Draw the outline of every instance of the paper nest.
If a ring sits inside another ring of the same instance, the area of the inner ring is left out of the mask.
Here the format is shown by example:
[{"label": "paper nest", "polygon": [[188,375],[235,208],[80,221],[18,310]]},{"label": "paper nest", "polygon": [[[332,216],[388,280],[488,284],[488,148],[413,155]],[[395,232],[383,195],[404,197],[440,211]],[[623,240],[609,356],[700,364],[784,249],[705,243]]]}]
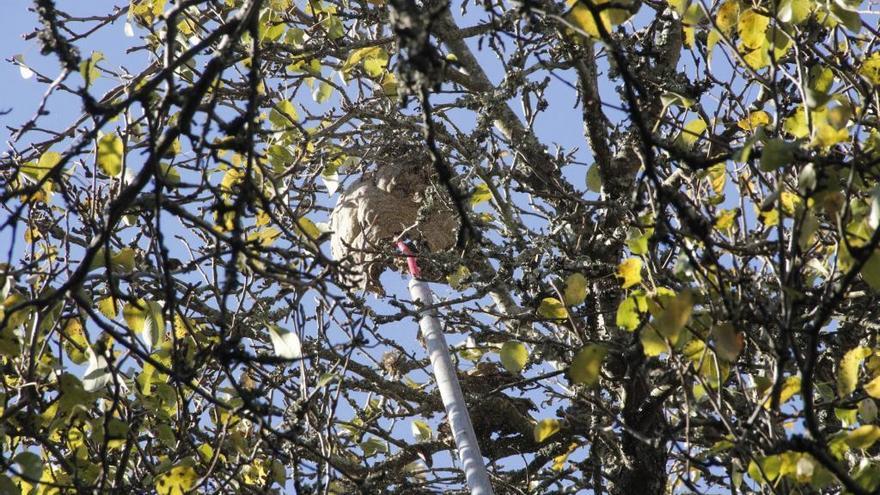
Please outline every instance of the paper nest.
[{"label": "paper nest", "polygon": [[[395,246],[398,239],[414,241],[419,245],[422,254],[437,253],[451,249],[456,243],[460,222],[446,194],[441,194],[431,180],[433,170],[429,158],[420,153],[416,158],[404,155],[395,157],[390,153],[382,159],[388,160],[373,171],[366,172],[342,193],[330,217],[332,257],[340,263],[340,278],[343,285],[353,289],[369,290],[380,294],[384,293],[379,281],[380,274],[388,267],[404,269],[406,265]],[[423,259],[419,260],[426,278],[431,278],[432,269]]]}]

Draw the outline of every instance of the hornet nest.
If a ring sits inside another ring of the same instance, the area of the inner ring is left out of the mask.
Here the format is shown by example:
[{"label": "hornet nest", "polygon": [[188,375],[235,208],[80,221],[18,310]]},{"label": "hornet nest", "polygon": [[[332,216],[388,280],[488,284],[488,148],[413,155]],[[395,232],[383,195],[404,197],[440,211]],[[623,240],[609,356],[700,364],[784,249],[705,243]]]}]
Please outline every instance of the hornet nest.
[{"label": "hornet nest", "polygon": [[[332,257],[340,263],[341,282],[351,288],[384,293],[378,278],[387,267],[402,269],[407,265],[395,246],[397,240],[412,241],[422,255],[429,253],[436,254],[453,248],[456,244],[460,221],[451,200],[443,187],[435,182],[430,157],[420,150],[397,145],[381,148],[371,160],[378,166],[375,170],[365,172],[342,193],[330,217]],[[442,271],[438,262],[419,257],[423,280],[438,280]]]}]

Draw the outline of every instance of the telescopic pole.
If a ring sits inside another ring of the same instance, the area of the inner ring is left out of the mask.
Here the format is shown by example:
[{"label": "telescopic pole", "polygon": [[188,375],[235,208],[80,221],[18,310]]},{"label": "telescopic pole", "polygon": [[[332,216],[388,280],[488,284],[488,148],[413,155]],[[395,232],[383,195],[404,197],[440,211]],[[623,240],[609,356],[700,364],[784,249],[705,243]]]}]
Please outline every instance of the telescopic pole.
[{"label": "telescopic pole", "polygon": [[420,280],[420,271],[414,254],[403,241],[398,241],[397,246],[406,257],[411,277],[409,288],[412,299],[420,304],[419,324],[427,349],[437,384],[447,415],[448,420],[471,495],[493,495],[493,490],[483,460],[458,379],[436,310],[433,306],[433,297],[428,284]]}]

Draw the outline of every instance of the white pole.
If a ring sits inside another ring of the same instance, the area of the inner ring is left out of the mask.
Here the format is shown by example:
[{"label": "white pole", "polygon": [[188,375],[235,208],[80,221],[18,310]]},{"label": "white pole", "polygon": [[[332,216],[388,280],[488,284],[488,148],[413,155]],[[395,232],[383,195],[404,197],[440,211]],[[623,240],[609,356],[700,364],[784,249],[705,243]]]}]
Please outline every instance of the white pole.
[{"label": "white pole", "polygon": [[[472,495],[492,495],[493,491],[466,406],[464,398],[441,326],[434,309],[422,309],[420,313],[419,325],[426,344],[437,384],[446,412],[461,463]],[[408,285],[412,299],[420,303],[424,308],[434,305],[430,288],[426,283],[413,278]]]}]

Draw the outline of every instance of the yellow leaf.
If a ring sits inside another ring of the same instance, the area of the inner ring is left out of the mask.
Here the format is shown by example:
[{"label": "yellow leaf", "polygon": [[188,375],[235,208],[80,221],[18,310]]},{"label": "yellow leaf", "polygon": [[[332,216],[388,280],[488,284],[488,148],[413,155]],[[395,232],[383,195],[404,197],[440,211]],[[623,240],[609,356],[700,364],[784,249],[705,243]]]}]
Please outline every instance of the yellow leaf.
[{"label": "yellow leaf", "polygon": [[736,24],[739,14],[740,8],[740,4],[738,0],[726,0],[719,8],[716,14],[716,24],[719,30],[725,35],[729,35]]},{"label": "yellow leaf", "polygon": [[538,314],[544,318],[553,319],[565,319],[568,317],[568,313],[563,303],[555,298],[544,298],[540,303],[538,310]]},{"label": "yellow leaf", "polygon": [[765,43],[756,48],[749,47],[742,43],[739,44],[737,48],[743,59],[749,67],[756,71],[768,66],[770,62],[769,51],[769,45],[765,41]]},{"label": "yellow leaf", "polygon": [[87,359],[85,351],[89,346],[85,331],[79,318],[70,318],[64,328],[63,333],[65,337],[63,345],[68,355],[73,362],[77,364],[83,364]]},{"label": "yellow leaf", "polygon": [[697,118],[685,124],[678,139],[680,145],[686,148],[692,148],[699,138],[707,128],[707,123],[700,118]]},{"label": "yellow leaf", "polygon": [[652,325],[646,325],[640,333],[639,337],[645,355],[649,357],[655,357],[660,355],[665,352],[669,352],[669,347],[665,339],[657,331]]},{"label": "yellow leaf", "polygon": [[866,347],[860,346],[846,352],[840,362],[837,376],[838,394],[840,398],[846,397],[855,390],[858,382],[859,369],[865,358],[873,354],[873,351]]},{"label": "yellow leaf", "polygon": [[134,303],[126,303],[123,308],[123,316],[129,328],[142,336],[144,342],[148,348],[152,348],[158,345],[164,335],[165,324],[161,306],[156,301],[146,301],[143,299],[139,299]]},{"label": "yellow leaf", "polygon": [[693,296],[689,290],[684,290],[673,299],[666,302],[665,306],[657,317],[654,325],[659,333],[668,339],[673,345],[677,343],[680,332],[689,321],[693,308]]},{"label": "yellow leaf", "polygon": [[866,449],[872,446],[880,437],[880,427],[873,425],[864,425],[850,432],[848,432],[844,442],[852,448],[861,449]]},{"label": "yellow leaf", "polygon": [[708,173],[709,180],[713,190],[718,195],[722,195],[726,181],[726,166],[724,163],[720,163],[709,168]]},{"label": "yellow leaf", "polygon": [[470,202],[471,206],[475,206],[479,204],[487,201],[491,199],[492,195],[488,185],[484,183],[479,183],[476,187],[470,197]]},{"label": "yellow leaf", "polygon": [[713,326],[711,333],[713,338],[716,352],[718,356],[728,362],[735,362],[744,346],[744,337],[741,332],[737,332],[731,323],[728,322]]},{"label": "yellow leaf", "polygon": [[771,122],[770,116],[763,110],[752,112],[745,118],[738,121],[737,126],[744,130],[752,131]]},{"label": "yellow leaf", "polygon": [[398,94],[398,82],[396,76],[391,72],[386,72],[383,77],[380,84],[383,92],[387,97],[392,98],[396,97]]},{"label": "yellow leaf", "polygon": [[270,247],[281,234],[280,230],[274,227],[266,227],[251,233],[246,237],[249,242],[254,242],[262,248]]},{"label": "yellow leaf", "polygon": [[564,299],[566,306],[576,306],[584,302],[587,292],[587,280],[581,273],[575,273],[566,278],[565,282]]},{"label": "yellow leaf", "polygon": [[880,52],[874,52],[871,56],[865,59],[859,70],[859,74],[869,81],[872,85],[880,85]]},{"label": "yellow leaf", "polygon": [[459,265],[454,272],[446,276],[446,280],[453,289],[458,290],[464,290],[467,286],[463,283],[471,273],[467,267],[463,265]]},{"label": "yellow leaf", "polygon": [[[787,377],[780,392],[779,404],[781,405],[785,403],[801,390],[801,377],[796,375]],[[772,387],[767,390],[767,396],[764,406],[768,410],[771,405],[772,399],[770,395]]]},{"label": "yellow leaf", "polygon": [[640,322],[640,318],[637,304],[637,300],[635,296],[630,296],[623,300],[619,306],[616,315],[616,325],[628,331],[634,331],[638,326]]},{"label": "yellow leaf", "polygon": [[786,23],[799,24],[807,19],[810,14],[814,3],[810,0],[781,0],[778,4],[778,11],[777,16],[779,20]]},{"label": "yellow leaf", "polygon": [[299,119],[298,114],[293,104],[288,100],[280,100],[271,111],[269,115],[269,120],[274,127],[283,129],[294,125]]},{"label": "yellow leaf", "polygon": [[617,276],[623,279],[622,287],[627,288],[631,287],[641,282],[641,275],[642,261],[638,258],[629,258],[621,263],[618,267],[617,272]]},{"label": "yellow leaf", "polygon": [[744,46],[750,49],[756,49],[760,48],[765,44],[766,38],[766,31],[769,25],[770,18],[752,9],[748,9],[739,16],[737,25],[740,38]]},{"label": "yellow leaf", "polygon": [[175,312],[173,319],[174,334],[177,339],[184,339],[190,334],[190,332],[196,328],[194,321]]},{"label": "yellow leaf", "polygon": [[596,344],[590,344],[579,351],[574,357],[568,371],[569,376],[573,384],[584,384],[588,386],[594,386],[598,381],[602,363],[607,352],[607,347]]},{"label": "yellow leaf", "polygon": [[578,445],[577,443],[571,443],[566,451],[559,455],[554,457],[553,462],[551,469],[555,471],[561,471],[564,467],[567,460],[570,455],[577,449]]},{"label": "yellow leaf", "polygon": [[560,422],[556,419],[543,419],[535,424],[533,431],[535,442],[540,443],[556,433],[560,430]]},{"label": "yellow leaf", "polygon": [[[629,10],[617,8],[600,8],[600,6],[609,2],[609,0],[567,0],[567,5],[572,7],[571,11],[567,14],[568,21],[582,30],[590,36],[596,38],[601,38],[597,22],[586,2],[591,2],[595,6],[606,32],[610,32],[612,27],[625,21],[634,13]],[[615,4],[627,4],[627,2],[615,2]]]},{"label": "yellow leaf", "polygon": [[808,129],[806,115],[803,107],[799,107],[794,113],[783,121],[783,130],[797,138],[803,138],[810,134]]},{"label": "yellow leaf", "polygon": [[811,145],[822,148],[827,148],[839,143],[848,141],[850,137],[848,129],[845,127],[839,129],[832,125],[826,122],[819,121],[814,124],[814,132],[812,138]]},{"label": "yellow leaf", "polygon": [[343,73],[347,73],[354,67],[363,60],[365,61],[370,60],[384,60],[384,64],[387,65],[388,59],[388,55],[386,51],[379,46],[371,46],[357,49],[351,52],[343,64],[341,69]]},{"label": "yellow leaf", "polygon": [[122,171],[122,163],[124,148],[122,139],[117,135],[113,133],[103,135],[98,141],[96,157],[98,165],[103,172],[112,177],[119,175]]},{"label": "yellow leaf", "polygon": [[155,488],[159,495],[184,495],[192,489],[198,479],[198,475],[192,467],[186,466],[177,466],[172,468],[167,472],[156,477]]},{"label": "yellow leaf", "polygon": [[127,273],[132,271],[136,268],[135,257],[135,249],[128,247],[123,249],[111,256],[111,267],[120,269],[120,271]]},{"label": "yellow leaf", "polygon": [[306,217],[301,217],[297,220],[297,224],[299,228],[301,233],[305,234],[309,239],[314,240],[318,239],[322,233],[315,223]]},{"label": "yellow leaf", "polygon": [[509,341],[502,345],[500,352],[500,359],[504,368],[511,373],[518,374],[524,367],[528,360],[529,353],[526,347],[523,343],[515,341]]},{"label": "yellow leaf", "polygon": [[44,152],[36,164],[32,161],[22,165],[20,169],[23,174],[37,181],[42,180],[49,172],[53,168],[60,162],[62,157],[60,153],[52,151]]},{"label": "yellow leaf", "polygon": [[108,318],[113,319],[117,316],[117,307],[114,298],[111,296],[98,300],[96,304],[98,309],[102,314]]},{"label": "yellow leaf", "polygon": [[869,396],[875,399],[880,399],[880,375],[878,375],[869,382],[864,385],[864,389]]},{"label": "yellow leaf", "polygon": [[730,210],[722,210],[719,215],[715,222],[715,228],[722,231],[726,231],[732,228],[736,219],[740,212],[736,209]]}]

